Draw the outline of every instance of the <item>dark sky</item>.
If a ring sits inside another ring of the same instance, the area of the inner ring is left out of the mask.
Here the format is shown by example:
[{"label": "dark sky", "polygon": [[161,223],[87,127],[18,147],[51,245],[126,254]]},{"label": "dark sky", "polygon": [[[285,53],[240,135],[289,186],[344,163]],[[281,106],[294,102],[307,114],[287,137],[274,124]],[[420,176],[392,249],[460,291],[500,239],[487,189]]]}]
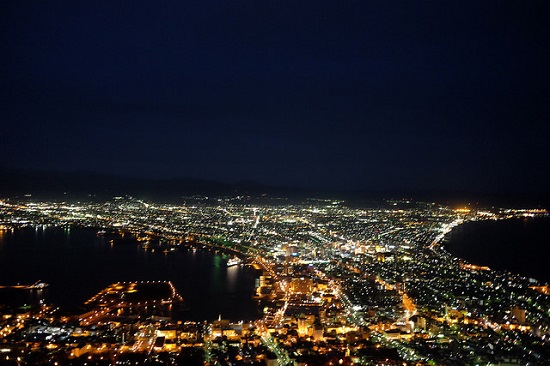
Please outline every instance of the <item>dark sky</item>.
[{"label": "dark sky", "polygon": [[548,192],[550,117],[550,15],[548,1],[295,1],[200,1],[3,1],[0,5],[0,114],[1,126],[0,165],[17,168],[93,172],[153,178],[191,177],[230,182],[253,180],[269,184],[354,189],[401,189]]}]

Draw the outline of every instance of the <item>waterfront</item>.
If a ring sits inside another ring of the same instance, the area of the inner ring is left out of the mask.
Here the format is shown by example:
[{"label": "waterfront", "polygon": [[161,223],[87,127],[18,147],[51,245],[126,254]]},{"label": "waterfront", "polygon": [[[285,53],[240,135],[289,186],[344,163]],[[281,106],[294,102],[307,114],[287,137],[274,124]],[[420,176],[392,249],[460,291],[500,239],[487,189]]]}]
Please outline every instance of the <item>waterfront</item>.
[{"label": "waterfront", "polygon": [[[253,319],[259,316],[255,302],[251,298],[254,291],[255,272],[239,266],[226,267],[226,261],[230,258],[225,254],[187,248],[170,253],[151,252],[140,249],[137,242],[131,239],[125,240],[108,236],[96,236],[96,229],[72,228],[37,227],[2,232],[0,236],[0,277],[3,285],[31,284],[40,279],[52,285],[46,290],[29,296],[17,294],[17,301],[37,301],[42,298],[66,309],[76,309],[94,294],[111,283],[121,281],[172,280],[183,296],[188,310],[186,316],[196,320],[217,318],[221,314],[226,317],[236,319]],[[453,255],[479,265],[486,265],[496,270],[504,270],[545,281],[550,283],[550,276],[544,251],[550,237],[550,217],[471,221],[457,227],[445,238],[444,245]],[[2,300],[13,299],[16,292],[4,290],[0,296]]]},{"label": "waterfront", "polygon": [[445,238],[444,246],[454,255],[475,264],[487,266],[493,269],[507,271],[550,283],[550,269],[548,265],[547,248],[550,244],[550,217],[539,217],[537,218],[518,218],[503,220],[471,221],[457,227]]},{"label": "waterfront", "polygon": [[252,269],[239,266],[226,267],[226,262],[229,258],[225,254],[200,250],[184,249],[167,253],[146,251],[140,248],[135,240],[123,240],[105,236],[97,236],[95,229],[69,228],[44,228],[40,225],[36,229],[32,228],[0,232],[0,278],[3,285],[22,284],[31,284],[39,280],[49,283],[49,288],[44,292],[46,301],[51,302],[63,309],[75,309],[103,288],[114,282],[121,281],[172,281],[179,292],[183,296],[187,310],[184,314],[186,318],[196,320],[213,320],[221,314],[224,318],[235,319],[254,319],[258,317],[256,304],[251,297],[254,291],[255,273]]},{"label": "waterfront", "polygon": [[[343,360],[348,351],[354,364],[371,364],[380,348],[394,362],[430,360],[438,364],[483,364],[522,359],[537,364],[550,358],[547,339],[550,334],[548,286],[535,280],[464,263],[436,244],[460,222],[548,216],[546,209],[500,209],[496,211],[456,209],[425,202],[387,201],[384,208],[354,208],[333,200],[319,200],[297,204],[265,203],[256,207],[238,197],[221,199],[215,204],[203,197],[184,204],[152,203],[130,197],[116,197],[105,202],[0,201],[2,241],[0,251],[3,284],[31,284],[40,279],[53,284],[42,293],[48,302],[61,305],[62,311],[43,305],[23,313],[4,306],[0,332],[0,338],[10,343],[10,357],[18,353],[23,340],[35,341],[44,338],[36,352],[30,349],[25,354],[26,364],[36,364],[36,357],[50,362],[108,356],[114,359],[133,357],[152,360],[161,357],[185,357],[186,349],[192,344],[203,353],[202,361],[236,359],[250,350],[246,345],[253,341],[255,349],[248,353],[262,364],[270,351],[282,365],[292,364],[305,340],[319,346],[322,364]],[[213,250],[245,253],[250,264],[263,269],[256,295],[262,303],[262,317],[251,298],[255,283],[255,271],[226,266],[231,257]],[[127,301],[141,289],[140,280],[167,281],[172,291],[171,299],[145,296],[146,302]],[[79,318],[66,316],[67,298],[77,306],[103,288],[109,295],[100,302],[92,300]],[[88,334],[91,354],[82,358],[79,328]],[[230,356],[222,338],[235,341],[240,353]],[[182,314],[176,290],[183,296],[190,310]],[[219,314],[225,319],[256,318],[259,322],[217,321]],[[173,302],[177,316],[169,320],[162,318]],[[181,243],[202,243],[213,251],[194,249]],[[131,281],[125,291],[123,284],[109,285],[118,281]],[[248,288],[239,282],[240,273],[246,281]],[[38,321],[48,328],[35,329]],[[56,354],[49,353],[52,347],[60,347]],[[39,287],[27,293],[39,295]],[[61,335],[56,324],[64,323]]]}]

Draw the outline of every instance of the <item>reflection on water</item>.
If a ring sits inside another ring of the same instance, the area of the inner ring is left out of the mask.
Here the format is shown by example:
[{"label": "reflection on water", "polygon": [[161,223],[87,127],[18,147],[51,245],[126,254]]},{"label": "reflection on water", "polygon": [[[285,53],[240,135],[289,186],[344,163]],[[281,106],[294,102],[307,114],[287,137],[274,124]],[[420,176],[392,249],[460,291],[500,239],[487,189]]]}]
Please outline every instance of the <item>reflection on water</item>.
[{"label": "reflection on water", "polygon": [[235,292],[236,290],[237,283],[239,271],[239,267],[237,266],[232,266],[227,268],[227,288],[229,292]]},{"label": "reflection on water", "polygon": [[38,306],[47,296],[47,291],[49,290],[44,289],[30,290],[24,289],[2,288],[0,291],[0,304],[6,305],[10,307],[16,308],[32,306]]},{"label": "reflection on water", "polygon": [[210,291],[214,293],[220,293],[223,291],[223,287],[224,283],[223,282],[221,270],[220,268],[221,256],[217,254],[215,254],[213,258],[213,269],[210,275]]}]

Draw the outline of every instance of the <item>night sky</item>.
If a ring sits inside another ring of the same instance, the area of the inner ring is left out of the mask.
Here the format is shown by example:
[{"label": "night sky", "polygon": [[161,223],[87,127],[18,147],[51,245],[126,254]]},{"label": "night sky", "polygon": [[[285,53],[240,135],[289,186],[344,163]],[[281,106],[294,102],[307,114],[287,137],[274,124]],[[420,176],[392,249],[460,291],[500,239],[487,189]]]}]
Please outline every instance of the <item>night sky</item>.
[{"label": "night sky", "polygon": [[549,1],[271,1],[15,1],[0,3],[0,165],[8,168],[90,172],[149,178],[189,177],[227,182],[247,180],[276,185],[365,190],[402,189],[514,192],[549,192],[550,87],[550,20]]}]

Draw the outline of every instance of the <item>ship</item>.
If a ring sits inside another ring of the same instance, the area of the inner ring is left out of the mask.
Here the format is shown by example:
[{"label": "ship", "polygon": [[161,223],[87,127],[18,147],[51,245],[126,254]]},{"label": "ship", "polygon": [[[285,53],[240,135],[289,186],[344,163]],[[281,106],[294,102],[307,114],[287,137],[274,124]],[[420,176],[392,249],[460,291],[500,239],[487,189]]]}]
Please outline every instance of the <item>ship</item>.
[{"label": "ship", "polygon": [[231,267],[233,266],[242,264],[242,260],[239,258],[237,257],[236,257],[229,259],[227,262],[227,267]]},{"label": "ship", "polygon": [[41,281],[40,280],[33,284],[34,285],[29,286],[29,288],[36,289],[43,289],[49,287],[49,284]]}]

